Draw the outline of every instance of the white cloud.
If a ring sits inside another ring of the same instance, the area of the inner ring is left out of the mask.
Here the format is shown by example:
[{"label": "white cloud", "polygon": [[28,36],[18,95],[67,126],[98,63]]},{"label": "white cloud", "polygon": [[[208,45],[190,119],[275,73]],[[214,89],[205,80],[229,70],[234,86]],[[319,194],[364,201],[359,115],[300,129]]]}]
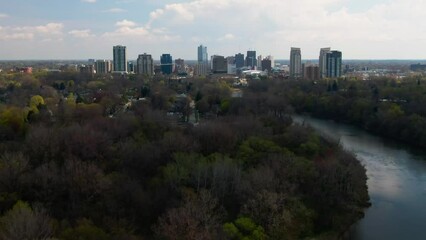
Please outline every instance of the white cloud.
[{"label": "white cloud", "polygon": [[0,40],[32,40],[38,37],[41,39],[47,39],[51,36],[58,36],[62,35],[63,23],[49,23],[45,25],[34,26],[12,27],[8,26],[0,27]]},{"label": "white cloud", "polygon": [[[394,0],[378,4],[370,3],[366,10],[355,12],[346,7],[348,0],[271,0],[267,1],[251,0],[193,0],[185,2],[168,4],[151,12],[147,27],[156,28],[163,28],[172,33],[179,33],[191,41],[202,35],[204,39],[211,39],[204,43],[216,48],[223,48],[227,45],[219,45],[210,40],[215,39],[222,43],[226,40],[240,41],[239,46],[245,48],[257,48],[257,50],[276,54],[287,58],[290,46],[302,46],[302,53],[307,57],[316,57],[320,47],[331,46],[347,53],[354,58],[385,57],[404,52],[402,48],[397,50],[394,48],[404,42],[410,42],[419,49],[426,53],[426,47],[418,41],[426,39],[426,22],[418,20],[423,18],[426,5],[426,0]],[[385,48],[389,51],[374,51],[379,48]],[[240,36],[236,40],[235,35]],[[417,50],[412,54],[417,54]]]},{"label": "white cloud", "polygon": [[73,30],[68,32],[68,34],[72,35],[73,37],[80,38],[88,38],[96,36],[90,32],[92,31],[88,29],[84,29],[86,30]]},{"label": "white cloud", "polygon": [[136,23],[130,20],[124,19],[124,20],[116,22],[115,26],[118,27],[112,32],[107,32],[102,35],[103,37],[110,38],[112,37],[116,39],[120,39],[124,41],[138,40],[142,42],[157,42],[177,40],[180,38],[178,35],[174,36],[168,33],[167,29],[161,28],[152,28],[145,26],[140,26]]},{"label": "white cloud", "polygon": [[118,27],[123,28],[127,27],[128,28],[135,27],[136,25],[136,23],[132,21],[130,21],[126,19],[125,19],[121,21],[120,21],[115,24]]},{"label": "white cloud", "polygon": [[0,20],[1,18],[5,18],[9,17],[9,15],[2,13],[0,13]]},{"label": "white cloud", "polygon": [[120,13],[127,12],[127,10],[120,8],[110,8],[112,9],[105,10],[102,12],[109,13]]},{"label": "white cloud", "polygon": [[90,3],[94,3],[98,0],[82,0],[80,1]]},{"label": "white cloud", "polygon": [[226,34],[223,36],[219,38],[218,37],[218,41],[230,41],[235,39],[236,37],[233,35],[235,34],[229,33],[227,34]]}]

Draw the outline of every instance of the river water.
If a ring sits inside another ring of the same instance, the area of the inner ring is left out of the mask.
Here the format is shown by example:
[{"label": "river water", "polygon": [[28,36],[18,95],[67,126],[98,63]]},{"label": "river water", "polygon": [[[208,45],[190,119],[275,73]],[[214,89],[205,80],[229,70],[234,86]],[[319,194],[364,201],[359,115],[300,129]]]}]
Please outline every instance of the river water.
[{"label": "river water", "polygon": [[365,211],[365,217],[358,222],[350,235],[352,240],[426,240],[426,152],[414,151],[408,147],[370,134],[358,128],[325,120],[302,116],[294,116],[295,122],[309,124],[320,133],[336,140],[347,150],[353,152],[356,156],[367,169],[368,185],[372,206]]}]

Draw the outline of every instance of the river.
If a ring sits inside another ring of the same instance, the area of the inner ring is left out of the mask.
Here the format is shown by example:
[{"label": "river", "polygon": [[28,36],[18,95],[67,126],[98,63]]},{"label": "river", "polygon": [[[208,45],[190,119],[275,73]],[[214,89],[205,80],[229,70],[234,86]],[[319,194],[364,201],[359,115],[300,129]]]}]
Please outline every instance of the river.
[{"label": "river", "polygon": [[343,124],[303,116],[294,116],[295,122],[303,122],[310,125],[320,133],[336,140],[347,150],[355,154],[367,170],[368,179],[367,183],[372,206],[365,211],[365,217],[358,222],[350,234],[352,240],[426,240],[426,153],[413,150],[406,146],[370,134],[358,128]]}]

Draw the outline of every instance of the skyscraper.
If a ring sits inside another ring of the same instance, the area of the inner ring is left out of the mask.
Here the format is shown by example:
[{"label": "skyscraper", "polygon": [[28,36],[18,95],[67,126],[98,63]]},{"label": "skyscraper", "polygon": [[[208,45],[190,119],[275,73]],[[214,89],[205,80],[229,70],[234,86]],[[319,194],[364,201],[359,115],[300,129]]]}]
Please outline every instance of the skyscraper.
[{"label": "skyscraper", "polygon": [[228,64],[227,60],[224,56],[214,55],[212,58],[212,69],[213,73],[227,73],[227,64]]},{"label": "skyscraper", "polygon": [[261,69],[259,70],[266,71],[269,73],[272,71],[272,63],[271,59],[265,58],[261,61]]},{"label": "skyscraper", "polygon": [[341,77],[342,73],[342,52],[338,51],[332,51],[328,53],[327,52],[326,59],[327,63],[326,70],[327,70],[326,73],[327,77],[332,78],[336,78]]},{"label": "skyscraper", "polygon": [[198,48],[198,63],[201,63],[202,62],[207,64],[208,62],[208,58],[207,47],[202,45],[201,44]]},{"label": "skyscraper", "polygon": [[293,78],[301,78],[302,74],[301,52],[300,48],[291,48],[290,57],[290,77]]},{"label": "skyscraper", "polygon": [[137,60],[136,71],[138,74],[142,74],[150,76],[154,75],[154,65],[152,56],[149,54],[144,53],[144,54],[139,55]]},{"label": "skyscraper", "polygon": [[257,66],[256,51],[253,51],[249,50],[248,52],[247,50],[246,62],[246,66],[251,68],[252,69],[253,69]]},{"label": "skyscraper", "polygon": [[244,67],[245,63],[244,65],[244,54],[239,53],[235,55],[235,60],[236,68],[238,69]]},{"label": "skyscraper", "polygon": [[161,68],[161,72],[164,74],[168,75],[172,74],[173,70],[173,63],[172,56],[169,54],[162,54],[162,56],[160,58]]},{"label": "skyscraper", "polygon": [[105,74],[111,72],[111,62],[108,60],[97,60],[95,63],[95,69],[97,74]]},{"label": "skyscraper", "polygon": [[113,70],[114,72],[123,73],[127,73],[127,64],[126,47],[124,46],[118,45],[113,47]]},{"label": "skyscraper", "polygon": [[175,72],[179,74],[180,72],[181,74],[186,72],[185,65],[185,60],[180,58],[175,60]]},{"label": "skyscraper", "polygon": [[319,64],[320,78],[324,78],[327,77],[327,52],[328,54],[331,50],[331,48],[321,48],[320,51],[319,60]]}]

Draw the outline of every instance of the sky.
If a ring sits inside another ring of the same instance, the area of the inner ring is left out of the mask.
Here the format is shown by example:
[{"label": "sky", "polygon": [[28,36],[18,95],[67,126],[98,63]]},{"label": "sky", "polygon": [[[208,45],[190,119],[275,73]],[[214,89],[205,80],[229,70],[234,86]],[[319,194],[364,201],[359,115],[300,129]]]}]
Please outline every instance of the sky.
[{"label": "sky", "polygon": [[136,59],[139,54],[148,53],[153,55],[154,59],[159,59],[162,53],[171,53],[174,59],[179,58],[192,60],[197,58],[197,46],[201,44],[208,47],[209,56],[218,55],[230,56],[240,52],[245,54],[247,50],[256,50],[258,55],[271,55],[278,59],[289,59],[290,47],[301,47],[303,59],[318,59],[319,48],[326,47],[342,51],[344,59],[426,59],[426,0],[0,0],[0,60],[41,59],[112,59],[112,46],[117,45],[127,46],[128,59]]}]

